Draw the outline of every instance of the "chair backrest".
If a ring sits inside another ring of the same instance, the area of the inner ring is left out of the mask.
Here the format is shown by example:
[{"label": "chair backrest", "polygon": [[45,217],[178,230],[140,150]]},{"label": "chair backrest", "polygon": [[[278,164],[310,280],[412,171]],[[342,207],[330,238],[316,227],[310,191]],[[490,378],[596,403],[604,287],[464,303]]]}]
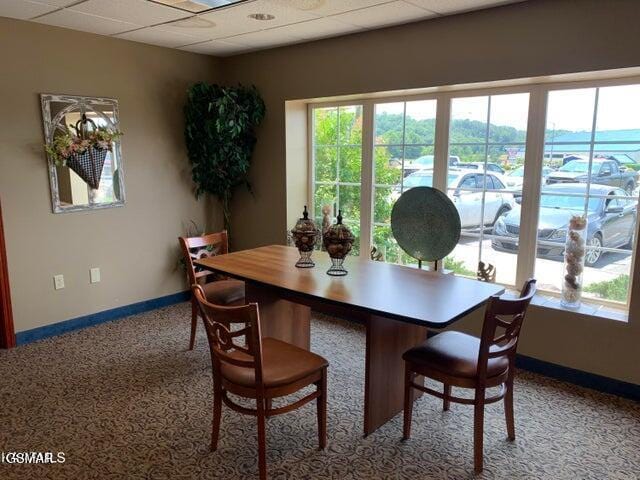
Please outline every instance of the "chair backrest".
[{"label": "chair backrest", "polygon": [[[221,364],[227,364],[239,367],[255,369],[256,386],[262,385],[262,346],[258,305],[254,303],[240,306],[226,307],[215,305],[207,301],[204,291],[200,285],[195,284],[191,286],[193,295],[196,300],[204,322],[212,359],[214,375],[219,378]],[[235,329],[231,327],[237,324],[244,324],[243,328]],[[236,351],[240,354],[230,355]]]},{"label": "chair backrest", "polygon": [[198,284],[198,279],[211,275],[211,272],[202,269],[193,264],[194,260],[196,260],[222,254],[228,253],[228,239],[227,230],[195,237],[179,237],[179,241],[182,249],[189,279],[189,285]]},{"label": "chair backrest", "polygon": [[525,284],[519,297],[514,299],[502,298],[498,295],[491,297],[486,309],[481,339],[478,363],[478,378],[482,381],[486,376],[487,366],[490,359],[501,357],[508,357],[511,363],[514,359],[522,326],[529,305],[536,291],[536,279],[529,279]]}]

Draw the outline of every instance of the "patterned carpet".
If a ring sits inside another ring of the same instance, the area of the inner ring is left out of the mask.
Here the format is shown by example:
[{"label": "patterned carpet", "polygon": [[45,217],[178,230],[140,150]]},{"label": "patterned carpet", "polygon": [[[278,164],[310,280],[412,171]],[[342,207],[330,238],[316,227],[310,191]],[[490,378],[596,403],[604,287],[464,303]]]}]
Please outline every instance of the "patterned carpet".
[{"label": "patterned carpet", "polygon": [[[257,479],[257,455],[254,419],[224,409],[219,452],[208,453],[211,398],[210,359],[201,327],[195,351],[187,351],[189,319],[188,305],[182,304],[6,351],[0,352],[0,451],[64,451],[67,462],[53,465],[0,465],[1,479]],[[364,332],[360,326],[316,314],[312,325],[312,348],[330,360],[329,395],[329,442],[326,451],[318,451],[314,405],[268,420],[267,431],[269,473],[271,479],[474,479],[472,460],[472,407],[453,404],[449,412],[442,412],[438,399],[420,398],[415,409],[412,441],[400,443],[402,423],[400,415],[365,440],[361,437],[364,354]],[[485,437],[485,470],[479,479],[640,479],[640,404],[519,371],[516,380],[516,442],[507,442],[502,404],[487,406]]]}]

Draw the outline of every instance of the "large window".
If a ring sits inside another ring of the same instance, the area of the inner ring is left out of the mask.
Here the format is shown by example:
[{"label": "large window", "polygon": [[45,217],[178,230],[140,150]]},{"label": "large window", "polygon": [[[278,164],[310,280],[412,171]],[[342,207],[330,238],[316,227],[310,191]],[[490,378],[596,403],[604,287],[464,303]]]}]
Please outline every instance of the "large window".
[{"label": "large window", "polygon": [[548,97],[543,165],[548,169],[542,183],[538,222],[538,242],[535,265],[535,274],[544,290],[559,292],[562,287],[563,270],[562,257],[568,222],[572,215],[586,215],[588,220],[586,263],[584,271],[584,295],[610,302],[627,303],[629,293],[632,257],[637,220],[639,154],[640,150],[640,118],[636,113],[640,107],[640,85],[551,90]]},{"label": "large window", "polygon": [[452,98],[449,131],[449,157],[448,194],[454,203],[461,217],[462,233],[460,243],[445,262],[445,266],[458,274],[475,276],[480,261],[496,266],[496,281],[509,285],[516,285],[517,264],[512,254],[517,252],[519,232],[515,233],[514,249],[506,253],[499,246],[501,237],[507,233],[502,230],[502,218],[507,216],[518,224],[521,214],[515,199],[520,198],[522,183],[514,182],[512,173],[523,166],[524,160],[529,101],[529,93]]},{"label": "large window", "polygon": [[352,230],[357,238],[351,253],[359,255],[361,195],[362,141],[362,107],[357,105],[313,109],[313,151],[314,219],[321,225],[323,215],[321,210],[328,209],[332,218],[338,215],[340,209],[346,223]]},{"label": "large window", "polygon": [[575,213],[588,216],[588,244],[584,277],[586,299],[598,304],[628,310],[637,225],[640,152],[640,81],[554,84],[440,93],[389,99],[368,99],[347,106],[311,105],[312,132],[312,199],[315,217],[320,220],[322,206],[330,206],[333,216],[339,207],[360,241],[355,253],[368,257],[373,246],[383,255],[385,261],[411,265],[417,263],[399,249],[390,229],[390,214],[396,199],[407,189],[419,186],[434,186],[447,192],[460,214],[463,229],[460,242],[443,264],[458,275],[476,277],[479,261],[496,266],[496,282],[517,288],[529,276],[538,278],[540,291],[558,297],[563,281],[563,258],[568,220]]},{"label": "large window", "polygon": [[388,262],[417,263],[414,259],[404,254],[395,241],[391,232],[390,222],[391,210],[395,201],[405,190],[417,186],[432,186],[434,162],[435,122],[437,105],[435,99],[406,102],[382,103],[375,105],[375,123],[373,177],[373,243]]}]

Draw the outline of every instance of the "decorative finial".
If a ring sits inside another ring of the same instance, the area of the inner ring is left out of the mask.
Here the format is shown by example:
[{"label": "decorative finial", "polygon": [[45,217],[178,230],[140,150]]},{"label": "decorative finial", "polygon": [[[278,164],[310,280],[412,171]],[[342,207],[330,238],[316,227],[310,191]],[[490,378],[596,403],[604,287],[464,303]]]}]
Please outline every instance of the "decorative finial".
[{"label": "decorative finial", "polygon": [[342,224],[342,219],[343,219],[341,214],[341,210],[339,210],[338,213],[337,220],[337,224]]},{"label": "decorative finial", "polygon": [[308,212],[306,204],[304,207],[303,213],[303,217],[304,219],[308,219]]}]

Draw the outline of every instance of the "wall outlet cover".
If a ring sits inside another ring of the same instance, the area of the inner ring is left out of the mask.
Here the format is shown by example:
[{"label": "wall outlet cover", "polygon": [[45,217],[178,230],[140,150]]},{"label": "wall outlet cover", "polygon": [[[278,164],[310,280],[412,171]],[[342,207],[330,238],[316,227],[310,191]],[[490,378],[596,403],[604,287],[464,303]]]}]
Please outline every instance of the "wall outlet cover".
[{"label": "wall outlet cover", "polygon": [[65,289],[64,276],[61,274],[59,274],[54,276],[54,286],[55,290]]}]

